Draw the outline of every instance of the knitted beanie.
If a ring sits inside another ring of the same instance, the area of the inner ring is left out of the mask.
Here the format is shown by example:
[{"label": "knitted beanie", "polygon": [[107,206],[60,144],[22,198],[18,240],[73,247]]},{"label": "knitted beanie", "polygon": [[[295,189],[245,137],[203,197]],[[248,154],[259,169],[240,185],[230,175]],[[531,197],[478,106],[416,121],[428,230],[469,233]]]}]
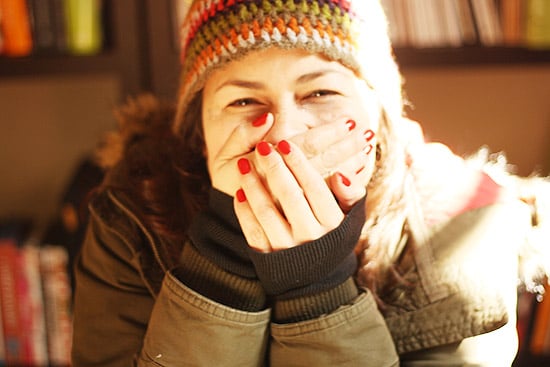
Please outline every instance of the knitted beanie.
[{"label": "knitted beanie", "polygon": [[[289,49],[301,48],[314,53],[319,53],[352,69],[359,75],[364,77],[362,71],[367,65],[359,60],[365,57],[365,42],[369,42],[368,30],[372,25],[366,25],[367,20],[372,24],[372,18],[378,18],[380,32],[371,39],[388,37],[385,19],[378,0],[195,0],[190,6],[186,17],[181,27],[181,59],[182,69],[179,94],[178,110],[175,128],[177,130],[190,101],[196,93],[203,88],[206,79],[211,71],[231,61],[239,59],[252,50],[259,50],[274,46]],[[379,14],[372,16],[373,3]],[[385,52],[389,55],[389,40]],[[389,63],[394,60],[390,56]]]}]

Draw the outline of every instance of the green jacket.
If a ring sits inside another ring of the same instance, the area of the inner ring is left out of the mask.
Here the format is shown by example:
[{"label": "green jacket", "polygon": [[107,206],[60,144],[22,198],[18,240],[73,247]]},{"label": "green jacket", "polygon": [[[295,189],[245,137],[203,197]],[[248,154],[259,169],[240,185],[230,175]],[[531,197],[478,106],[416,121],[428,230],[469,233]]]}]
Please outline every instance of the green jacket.
[{"label": "green jacket", "polygon": [[[529,207],[521,202],[496,204],[469,211],[435,227],[430,235],[430,246],[416,256],[416,264],[405,276],[407,282],[416,286],[398,285],[386,298],[385,323],[371,294],[366,292],[352,305],[341,308],[333,314],[306,322],[284,325],[270,324],[270,312],[249,313],[231,309],[202,297],[179,282],[169,271],[177,260],[169,257],[162,239],[156,237],[136,218],[127,201],[108,190],[95,198],[91,206],[91,217],[86,239],[76,266],[76,288],[74,329],[75,339],[73,354],[75,366],[129,366],[133,364],[145,366],[214,366],[263,366],[268,349],[272,366],[397,366],[397,357],[388,332],[389,327],[397,351],[406,357],[406,353],[458,342],[466,338],[492,331],[514,321],[517,272],[517,251],[531,225]],[[491,271],[480,272],[483,267]]]}]

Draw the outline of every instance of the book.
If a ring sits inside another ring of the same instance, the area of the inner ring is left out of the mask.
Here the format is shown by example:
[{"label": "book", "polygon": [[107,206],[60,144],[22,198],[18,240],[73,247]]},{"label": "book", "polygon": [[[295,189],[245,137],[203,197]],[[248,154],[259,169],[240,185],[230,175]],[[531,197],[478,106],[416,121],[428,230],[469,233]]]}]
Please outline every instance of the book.
[{"label": "book", "polygon": [[390,0],[390,5],[393,9],[395,15],[395,19],[398,36],[398,46],[405,46],[411,43],[410,39],[410,35],[408,31],[410,29],[410,25],[408,22],[408,18],[406,12],[406,7],[403,3],[403,0]]},{"label": "book", "polygon": [[67,50],[66,22],[65,9],[65,0],[43,0],[47,1],[50,7],[50,11],[52,18],[52,25],[54,36],[55,49],[60,53],[65,53]]},{"label": "book", "polygon": [[526,45],[531,48],[540,49],[550,49],[550,1],[546,0],[526,0],[526,7],[525,41]]},{"label": "book", "polygon": [[50,8],[49,0],[28,0],[29,15],[31,22],[31,26],[33,41],[34,53],[48,52],[56,49],[55,46],[54,20],[51,6]]},{"label": "book", "polygon": [[436,18],[439,14],[439,19],[441,24],[440,28],[443,34],[443,39],[442,46],[446,46],[457,47],[463,44],[461,28],[460,24],[459,11],[456,5],[456,0],[439,0],[434,3],[436,10]]},{"label": "book", "polygon": [[31,54],[33,49],[33,41],[31,31],[31,27],[28,8],[26,0],[0,0],[0,13],[2,13],[1,31],[3,35],[3,54],[15,57],[27,56]]},{"label": "book", "polygon": [[27,291],[23,296],[22,302],[27,313],[27,325],[21,325],[25,332],[30,353],[28,359],[31,366],[47,366],[49,362],[47,348],[47,339],[44,310],[42,286],[40,271],[40,251],[39,243],[29,240],[21,247],[21,267],[27,286]]},{"label": "book", "polygon": [[24,344],[24,335],[21,328],[21,311],[18,303],[18,271],[19,253],[15,239],[10,237],[0,237],[0,307],[2,312],[3,336],[4,341],[5,361],[7,365],[24,365],[26,362],[26,352]]},{"label": "book", "polygon": [[391,41],[394,46],[402,46],[406,44],[403,39],[403,31],[400,23],[397,19],[396,8],[394,7],[393,0],[381,0],[381,4],[384,10],[387,19],[388,25],[389,36]]},{"label": "book", "polygon": [[46,245],[41,247],[40,258],[40,270],[44,295],[45,315],[46,315],[47,345],[50,364],[57,366],[66,366],[70,365],[70,357],[72,342],[72,315],[71,308],[72,300],[70,283],[67,270],[68,258],[67,250],[60,246]]},{"label": "book", "polygon": [[4,43],[3,39],[2,22],[2,10],[0,6],[0,56],[3,52],[3,47]]},{"label": "book", "polygon": [[455,0],[455,6],[458,15],[462,41],[466,45],[470,45],[478,43],[478,34],[475,22],[472,8],[469,0]]},{"label": "book", "polygon": [[522,43],[524,22],[524,0],[501,0],[500,5],[500,14],[502,29],[502,40],[504,45],[511,46],[518,46]]},{"label": "book", "polygon": [[66,27],[66,45],[69,53],[80,55],[88,55],[95,54],[101,51],[103,43],[102,18],[102,0],[64,0],[64,15]]},{"label": "book", "polygon": [[502,44],[502,32],[500,23],[500,19],[497,6],[495,0],[471,0],[470,2],[472,6],[477,31],[479,39],[482,45],[487,46],[494,46]]}]

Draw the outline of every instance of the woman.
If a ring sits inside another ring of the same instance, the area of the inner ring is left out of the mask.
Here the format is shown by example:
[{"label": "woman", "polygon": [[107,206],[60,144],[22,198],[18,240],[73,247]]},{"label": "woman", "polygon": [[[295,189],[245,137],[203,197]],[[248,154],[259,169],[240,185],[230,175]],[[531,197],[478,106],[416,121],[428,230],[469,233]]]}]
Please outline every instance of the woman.
[{"label": "woman", "polygon": [[[402,117],[401,81],[391,52],[383,10],[377,1],[194,1],[182,29],[182,83],[176,110],[146,96],[120,110],[121,131],[103,150],[103,163],[111,169],[90,205],[90,221],[86,239],[77,262],[73,359],[75,366],[162,365],[285,366],[510,365],[517,347],[514,322],[519,253],[526,237],[543,227],[532,200],[520,200],[520,179],[506,176],[499,183],[485,171],[457,157],[442,146],[425,144],[418,126]],[[499,257],[487,271],[487,257]]]}]

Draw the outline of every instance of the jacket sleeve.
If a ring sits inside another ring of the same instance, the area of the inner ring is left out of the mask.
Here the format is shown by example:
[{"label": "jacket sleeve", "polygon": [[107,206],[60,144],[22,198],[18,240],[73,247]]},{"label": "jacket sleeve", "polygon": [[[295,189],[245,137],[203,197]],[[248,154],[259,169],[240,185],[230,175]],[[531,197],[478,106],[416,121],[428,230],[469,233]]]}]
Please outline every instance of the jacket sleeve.
[{"label": "jacket sleeve", "polygon": [[331,313],[315,319],[289,324],[271,324],[271,330],[270,367],[287,366],[377,366],[382,367],[399,366],[399,360],[390,333],[371,293],[366,289],[352,304],[343,306]]},{"label": "jacket sleeve", "polygon": [[[262,366],[265,353],[269,311],[250,313],[236,310],[214,302],[194,292],[185,286],[168,272],[157,295],[153,293],[144,278],[140,248],[149,244],[131,244],[128,237],[122,234],[120,226],[92,212],[85,240],[75,265],[75,276],[76,284],[74,306],[73,366],[175,366],[228,365],[234,361],[236,366]],[[135,237],[145,241],[140,235]]]}]

